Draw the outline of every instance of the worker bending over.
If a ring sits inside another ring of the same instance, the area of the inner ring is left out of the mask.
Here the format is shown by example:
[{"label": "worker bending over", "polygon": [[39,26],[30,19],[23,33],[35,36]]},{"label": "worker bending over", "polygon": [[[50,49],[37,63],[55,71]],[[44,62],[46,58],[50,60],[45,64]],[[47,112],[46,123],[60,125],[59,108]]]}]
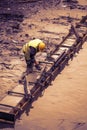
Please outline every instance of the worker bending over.
[{"label": "worker bending over", "polygon": [[38,39],[33,39],[35,40],[32,40],[27,43],[23,46],[23,51],[25,58],[27,66],[27,69],[28,73],[31,73],[33,69],[33,65],[35,64],[36,69],[41,70],[40,66],[39,65],[35,59],[35,57],[36,53],[44,50],[45,48],[45,44],[42,40]]}]

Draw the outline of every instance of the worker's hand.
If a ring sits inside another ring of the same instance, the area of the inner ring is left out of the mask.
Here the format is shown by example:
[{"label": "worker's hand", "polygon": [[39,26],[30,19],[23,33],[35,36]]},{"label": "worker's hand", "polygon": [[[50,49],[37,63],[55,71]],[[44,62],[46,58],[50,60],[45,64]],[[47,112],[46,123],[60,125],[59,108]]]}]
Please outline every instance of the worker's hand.
[{"label": "worker's hand", "polygon": [[36,64],[35,66],[37,70],[41,70],[41,69],[40,65]]}]

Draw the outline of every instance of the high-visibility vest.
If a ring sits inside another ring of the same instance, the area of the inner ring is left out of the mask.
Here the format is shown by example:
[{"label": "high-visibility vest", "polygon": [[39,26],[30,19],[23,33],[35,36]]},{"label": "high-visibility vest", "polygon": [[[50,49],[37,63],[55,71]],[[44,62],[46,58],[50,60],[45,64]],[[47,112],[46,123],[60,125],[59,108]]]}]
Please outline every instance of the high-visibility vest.
[{"label": "high-visibility vest", "polygon": [[22,49],[26,60],[29,60],[30,58],[30,49],[27,43],[23,46],[23,48]]},{"label": "high-visibility vest", "polygon": [[28,51],[29,47],[29,46],[34,47],[37,51],[37,49],[39,45],[42,41],[39,39],[35,39],[33,40],[32,40],[24,45],[23,48],[23,52],[26,53]]},{"label": "high-visibility vest", "polygon": [[35,48],[37,51],[37,49],[39,45],[42,41],[39,39],[36,39],[32,40],[25,44],[22,49],[24,53],[26,61],[27,60],[31,59],[30,58],[30,47],[29,49],[30,46]]},{"label": "high-visibility vest", "polygon": [[33,39],[35,40],[31,40],[29,43],[29,46],[34,47],[36,49],[37,49],[39,45],[42,41],[39,39]]}]

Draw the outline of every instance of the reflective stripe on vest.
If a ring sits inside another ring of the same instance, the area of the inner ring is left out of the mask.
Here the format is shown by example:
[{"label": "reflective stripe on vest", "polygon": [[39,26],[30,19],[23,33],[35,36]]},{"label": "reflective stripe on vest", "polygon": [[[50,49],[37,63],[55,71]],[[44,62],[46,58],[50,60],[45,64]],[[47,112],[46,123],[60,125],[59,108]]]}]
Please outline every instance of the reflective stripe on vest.
[{"label": "reflective stripe on vest", "polygon": [[24,53],[28,52],[29,46],[27,42],[23,47],[23,51]]}]

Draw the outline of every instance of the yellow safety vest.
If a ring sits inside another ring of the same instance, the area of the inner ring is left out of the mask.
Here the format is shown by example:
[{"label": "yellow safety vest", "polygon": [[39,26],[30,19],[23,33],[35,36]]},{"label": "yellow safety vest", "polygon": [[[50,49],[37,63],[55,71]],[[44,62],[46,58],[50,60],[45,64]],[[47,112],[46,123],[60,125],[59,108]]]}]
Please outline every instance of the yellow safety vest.
[{"label": "yellow safety vest", "polygon": [[31,40],[29,43],[29,46],[31,46],[35,48],[36,50],[37,48],[42,41],[39,39],[33,39],[35,40]]},{"label": "yellow safety vest", "polygon": [[30,46],[35,48],[37,51],[37,49],[39,45],[42,41],[39,39],[35,39],[33,40],[32,40],[24,45],[22,49],[25,56],[25,59],[28,60],[30,59],[30,49],[29,51],[30,47],[29,49]]}]

